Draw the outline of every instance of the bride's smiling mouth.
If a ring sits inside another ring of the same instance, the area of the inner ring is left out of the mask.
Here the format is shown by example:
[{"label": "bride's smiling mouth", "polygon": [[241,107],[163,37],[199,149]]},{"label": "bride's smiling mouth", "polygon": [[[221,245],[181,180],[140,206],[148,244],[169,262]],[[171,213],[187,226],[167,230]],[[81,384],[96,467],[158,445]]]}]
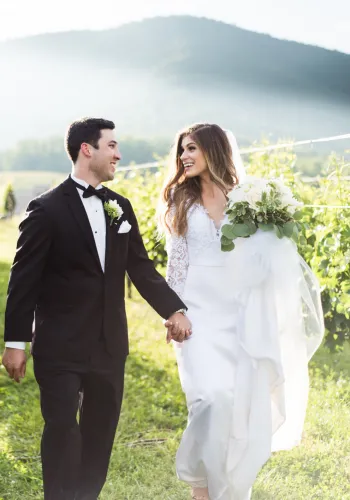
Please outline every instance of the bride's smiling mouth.
[{"label": "bride's smiling mouth", "polygon": [[186,172],[188,170],[195,165],[194,164],[193,162],[184,162],[183,165]]}]

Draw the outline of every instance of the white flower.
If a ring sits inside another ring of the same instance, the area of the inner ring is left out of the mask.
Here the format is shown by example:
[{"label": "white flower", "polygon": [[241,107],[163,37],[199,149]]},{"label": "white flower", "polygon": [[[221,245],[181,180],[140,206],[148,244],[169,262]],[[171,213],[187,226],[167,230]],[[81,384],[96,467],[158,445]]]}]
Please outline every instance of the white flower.
[{"label": "white flower", "polygon": [[279,179],[275,179],[273,182],[275,185],[280,195],[280,199],[282,204],[282,208],[288,208],[288,211],[292,213],[292,214],[296,211],[297,207],[302,206],[303,204],[295,199],[295,198],[292,192],[289,187],[288,187]]},{"label": "white flower", "polygon": [[271,186],[269,185],[269,181],[262,179],[254,178],[250,177],[243,183],[234,188],[229,195],[230,204],[240,202],[248,202],[252,209],[257,209],[257,202],[261,201],[263,193],[266,192],[268,195],[271,191]]},{"label": "white flower", "polygon": [[265,186],[262,182],[260,185],[254,185],[247,193],[247,200],[250,205],[253,209],[257,209],[258,207],[256,203],[262,200],[262,196],[264,192],[268,194],[270,193],[271,189],[271,187],[265,184]]},{"label": "white flower", "polygon": [[264,192],[269,196],[272,191],[276,191],[280,199],[282,208],[286,208],[292,215],[298,207],[303,205],[299,202],[298,202],[293,195],[292,191],[279,179],[267,180],[269,179],[261,179],[252,177],[248,177],[244,183],[240,184],[231,191],[228,196],[229,198],[229,205],[231,206],[236,203],[241,202],[247,202],[251,208],[256,210],[258,209],[257,202],[262,201],[262,196]]},{"label": "white flower", "polygon": [[246,201],[246,193],[242,187],[243,186],[236,186],[228,195],[228,199],[229,197],[230,202],[234,203]]},{"label": "white flower", "polygon": [[116,200],[108,200],[110,201],[104,203],[104,208],[111,220],[111,224],[113,223],[114,219],[115,219],[119,220],[122,216],[123,215],[123,211],[121,207],[117,202]]},{"label": "white flower", "polygon": [[123,210],[116,200],[109,200],[107,203],[108,207],[114,210],[117,215],[116,216],[119,220],[123,213],[124,213]]}]

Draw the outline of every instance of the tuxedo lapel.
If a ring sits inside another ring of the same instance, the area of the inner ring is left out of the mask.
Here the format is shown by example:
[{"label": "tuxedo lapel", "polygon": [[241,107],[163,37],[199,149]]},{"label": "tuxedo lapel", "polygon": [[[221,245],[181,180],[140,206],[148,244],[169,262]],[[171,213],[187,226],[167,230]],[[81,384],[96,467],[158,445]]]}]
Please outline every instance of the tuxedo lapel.
[{"label": "tuxedo lapel", "polygon": [[[69,208],[81,231],[83,236],[85,239],[89,249],[94,256],[97,262],[100,269],[102,270],[94,238],[88,217],[85,209],[76,188],[71,180],[68,178],[64,184],[64,193],[67,199],[68,204]],[[108,231],[108,227],[106,227],[106,235]],[[106,247],[107,250],[107,244]]]},{"label": "tuxedo lapel", "polygon": [[125,217],[125,213],[119,220],[115,221],[111,224],[111,220],[106,211],[105,210],[106,228],[106,243],[105,266],[105,273],[107,269],[111,258],[116,255],[119,250],[120,246],[120,239],[118,243],[118,232],[120,227]]},{"label": "tuxedo lapel", "polygon": [[112,250],[112,240],[113,240],[111,232],[112,232],[113,228],[110,223],[110,219],[106,211],[104,210],[105,219],[106,223],[106,236],[105,257],[105,273],[107,272],[110,258]]},{"label": "tuxedo lapel", "polygon": [[122,216],[114,225],[115,232],[118,233],[119,230],[122,223],[124,219],[125,215],[123,214]]}]

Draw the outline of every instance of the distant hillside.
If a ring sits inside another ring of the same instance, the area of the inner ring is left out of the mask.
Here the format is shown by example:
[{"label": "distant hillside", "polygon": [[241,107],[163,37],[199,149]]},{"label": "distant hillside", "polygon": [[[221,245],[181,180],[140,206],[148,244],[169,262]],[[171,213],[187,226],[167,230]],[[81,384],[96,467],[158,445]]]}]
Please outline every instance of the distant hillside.
[{"label": "distant hillside", "polygon": [[[0,151],[0,172],[33,171],[41,171],[62,172],[67,174],[71,169],[71,163],[64,148],[62,137],[54,137],[50,138],[38,140],[23,140],[18,142],[16,146],[4,151]],[[126,166],[132,163],[142,163],[153,162],[158,157],[164,157],[169,151],[171,142],[146,140],[128,137],[118,137],[121,147],[121,156],[120,166]]]},{"label": "distant hillside", "polygon": [[116,29],[98,32],[85,31],[43,35],[0,43],[0,114],[6,118],[0,137],[0,150],[23,138],[62,134],[68,122],[80,115],[103,115],[115,120],[122,135],[153,136],[171,137],[179,127],[200,120],[214,121],[233,129],[237,136],[249,141],[258,138],[263,134],[297,138],[342,133],[349,131],[350,93],[350,56],[333,51],[282,40],[244,30],[221,22],[184,16],[156,18],[122,26]]}]

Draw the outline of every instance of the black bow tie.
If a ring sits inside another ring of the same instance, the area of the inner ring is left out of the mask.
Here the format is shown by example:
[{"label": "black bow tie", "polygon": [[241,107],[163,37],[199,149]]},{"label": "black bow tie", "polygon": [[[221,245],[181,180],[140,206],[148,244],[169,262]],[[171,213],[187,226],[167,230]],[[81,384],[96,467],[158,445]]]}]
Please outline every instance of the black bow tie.
[{"label": "black bow tie", "polygon": [[99,189],[95,189],[94,187],[90,185],[86,188],[80,184],[75,181],[71,178],[72,182],[74,183],[77,188],[83,191],[83,198],[88,198],[92,196],[97,196],[103,203],[108,201],[108,198],[107,189],[103,187]]},{"label": "black bow tie", "polygon": [[88,198],[92,196],[96,196],[102,200],[100,201],[106,202],[107,200],[107,192],[106,188],[103,187],[99,189],[98,190],[93,187],[90,185],[86,188],[84,189],[83,198]]}]

